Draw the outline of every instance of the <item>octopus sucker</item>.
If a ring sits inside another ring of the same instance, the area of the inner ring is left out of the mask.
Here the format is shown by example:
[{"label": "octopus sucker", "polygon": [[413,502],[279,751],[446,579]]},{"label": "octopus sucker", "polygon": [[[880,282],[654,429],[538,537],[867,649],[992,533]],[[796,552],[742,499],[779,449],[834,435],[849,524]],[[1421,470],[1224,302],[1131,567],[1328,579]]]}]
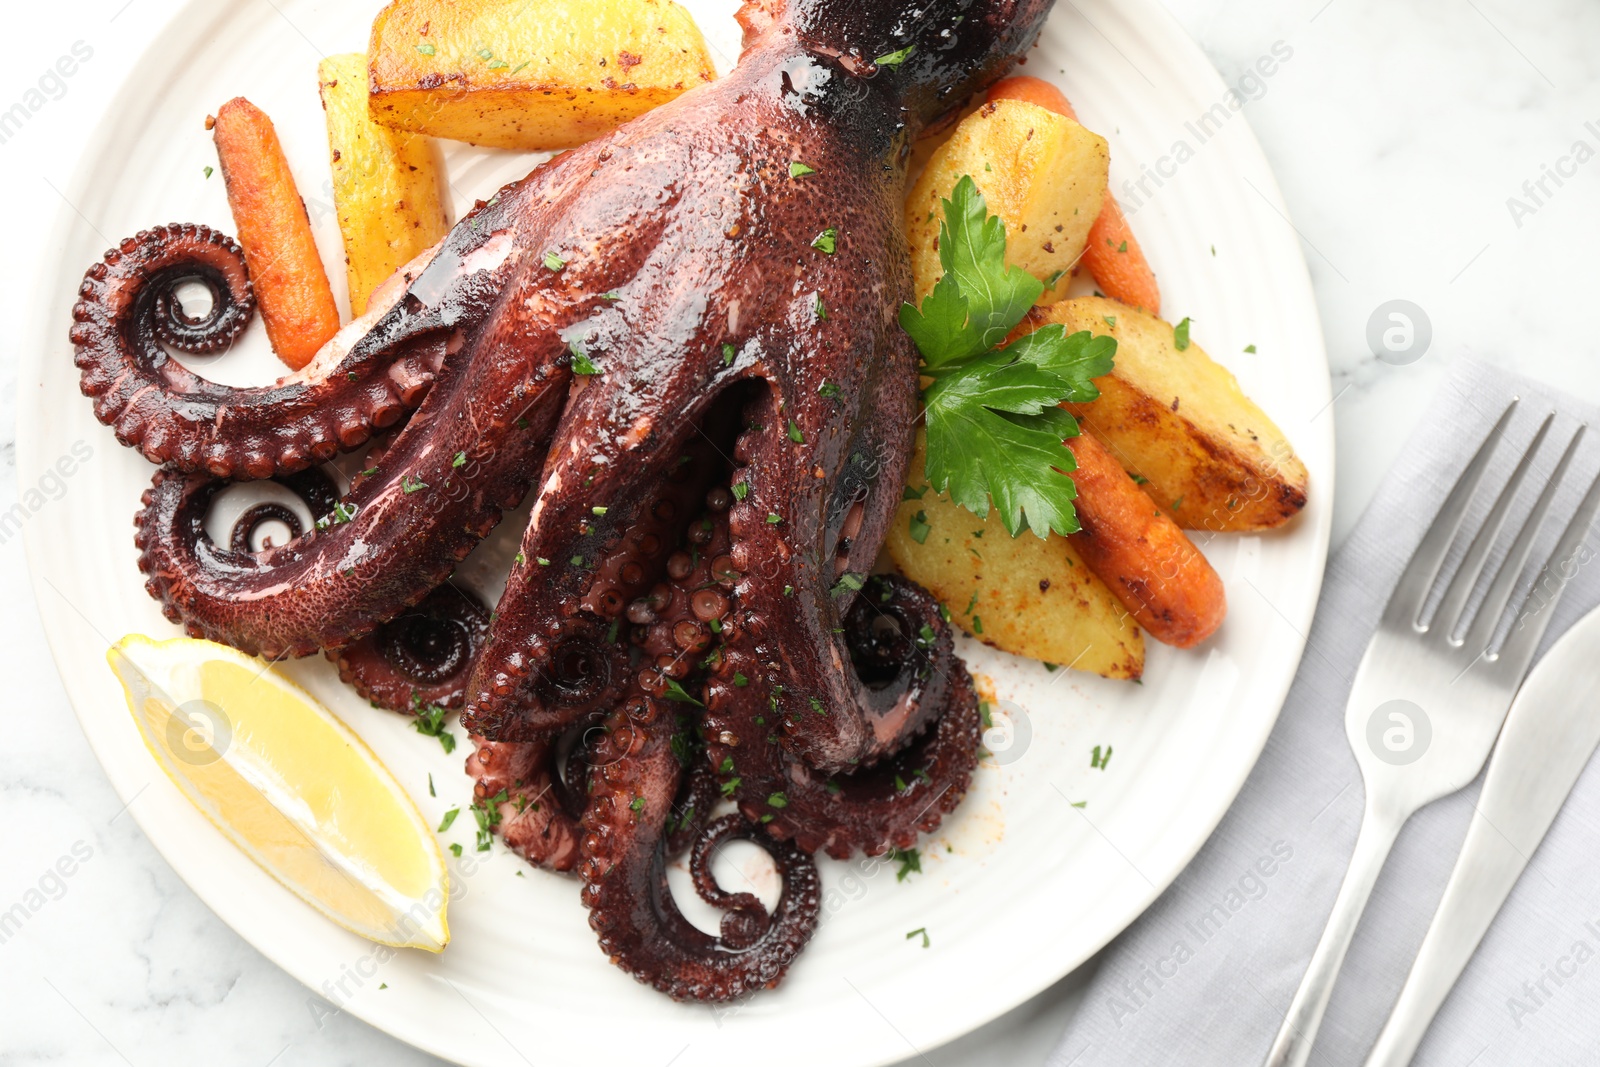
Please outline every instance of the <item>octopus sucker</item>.
[{"label": "octopus sucker", "polygon": [[[326,652],[365,697],[398,711],[460,703],[475,748],[467,763],[484,823],[531,864],[576,872],[603,952],[635,977],[679,999],[727,1000],[779,982],[812,934],[819,916],[818,851],[837,857],[914,847],[965,795],[980,746],[978,700],[935,601],[907,580],[872,573],[901,492],[918,412],[918,356],[896,317],[912,288],[902,213],[910,144],[1004,74],[1034,43],[1052,0],[931,0],[916,7],[821,0],[751,0],[738,11],[745,47],[735,70],[542,165],[477,206],[436,246],[405,267],[301,370],[263,388],[224,388],[186,369],[167,351],[219,352],[249,323],[255,297],[237,245],[206,226],[160,226],[121,243],[85,273],[70,330],[83,391],[118,438],[159,465],[135,522],[139,565],[167,617],[190,633],[270,657]],[[210,504],[233,481],[286,478],[378,439],[344,492],[300,485],[316,520],[309,528],[267,508],[217,542],[206,533]],[[529,495],[531,512],[503,593],[490,614],[445,583],[482,538]],[[711,856],[734,839],[754,840],[772,856],[784,885],[775,908],[715,884]],[[686,853],[696,894],[725,914],[715,936],[686,921],[667,890],[666,865]],[[206,313],[185,310],[176,288],[197,280],[213,297]]]}]

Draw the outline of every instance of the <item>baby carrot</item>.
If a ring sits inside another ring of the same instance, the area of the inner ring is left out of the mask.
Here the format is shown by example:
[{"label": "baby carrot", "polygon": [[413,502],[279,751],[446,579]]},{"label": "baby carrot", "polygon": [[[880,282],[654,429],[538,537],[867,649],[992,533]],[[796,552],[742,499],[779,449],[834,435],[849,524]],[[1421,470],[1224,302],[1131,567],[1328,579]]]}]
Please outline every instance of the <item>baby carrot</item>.
[{"label": "baby carrot", "polygon": [[[1101,210],[1089,234],[1082,262],[1106,295],[1156,316],[1160,315],[1160,293],[1154,274],[1118,203],[1108,189]],[[1013,76],[1001,80],[988,91],[987,100],[1013,99],[1027,102],[1076,120],[1075,111],[1063,93],[1053,84],[1032,76]]]},{"label": "baby carrot", "polygon": [[239,240],[270,341],[277,356],[293,370],[304,366],[339,328],[339,316],[326,273],[315,245],[307,214],[270,118],[241,96],[225,103],[214,119],[214,139]]}]

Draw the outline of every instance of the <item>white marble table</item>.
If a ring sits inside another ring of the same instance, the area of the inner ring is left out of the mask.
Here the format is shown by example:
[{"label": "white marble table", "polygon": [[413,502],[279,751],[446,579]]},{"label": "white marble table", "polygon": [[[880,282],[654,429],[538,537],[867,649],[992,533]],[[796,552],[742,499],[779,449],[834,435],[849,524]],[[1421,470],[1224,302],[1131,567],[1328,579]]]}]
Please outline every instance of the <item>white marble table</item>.
[{"label": "white marble table", "polygon": [[[1398,451],[1450,358],[1462,354],[1518,368],[1592,401],[1600,400],[1600,363],[1591,240],[1600,229],[1600,8],[1579,0],[1548,0],[1538,6],[1491,0],[1399,4],[1373,0],[1165,0],[1231,84],[1279,40],[1294,53],[1246,109],[1276,171],[1310,262],[1333,366],[1339,465],[1335,541],[1349,529]],[[418,1064],[438,1062],[345,1015],[317,1020],[308,993],[225,927],[176,878],[127,817],[89,753],[40,634],[19,536],[0,541],[0,599],[7,729],[0,745],[0,913],[45,881],[47,898],[14,933],[0,933],[0,1064]],[[1,268],[8,320],[29,300],[33,263],[51,254],[44,237],[85,131],[136,56],[151,43],[179,0],[86,0],[22,3],[7,4],[6,62],[0,72],[0,177],[11,237]],[[1073,1005],[1080,974],[971,1036],[915,1059],[942,1065],[1040,1063]],[[1419,361],[1400,367],[1374,358],[1365,338],[1373,311],[1394,298],[1415,302],[1431,320],[1432,345]],[[12,423],[18,399],[16,342],[0,346],[0,512],[17,500]],[[24,124],[8,126],[5,115],[77,41],[93,53]],[[44,877],[62,855],[84,858],[65,879]]]}]

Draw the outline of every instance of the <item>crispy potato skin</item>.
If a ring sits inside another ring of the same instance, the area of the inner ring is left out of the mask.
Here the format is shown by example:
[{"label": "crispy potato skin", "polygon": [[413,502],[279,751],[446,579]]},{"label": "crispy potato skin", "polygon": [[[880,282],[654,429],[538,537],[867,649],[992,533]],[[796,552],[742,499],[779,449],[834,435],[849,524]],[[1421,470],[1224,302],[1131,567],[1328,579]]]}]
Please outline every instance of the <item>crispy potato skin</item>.
[{"label": "crispy potato skin", "polygon": [[292,369],[301,369],[340,327],[338,309],[312,235],[309,219],[270,118],[241,96],[225,103],[215,116],[214,139],[237,232],[269,339],[276,354]]},{"label": "crispy potato skin", "polygon": [[1119,343],[1113,373],[1097,380],[1101,398],[1087,404],[1067,405],[1087,432],[1105,446],[1129,473],[1145,478],[1147,493],[1182,527],[1217,532],[1255,531],[1279,526],[1293,518],[1306,505],[1308,474],[1283,432],[1243,393],[1234,377],[1193,342],[1182,352],[1175,347],[1172,325],[1107,298],[1083,297],[1062,302],[1031,318],[1032,325],[1060,322],[1069,333],[1081,330],[1114,336]]},{"label": "crispy potato skin", "polygon": [[1180,528],[1163,513],[1092,436],[1081,436],[1065,442],[1078,464],[1072,476],[1077,488],[1077,511],[1082,530],[1068,539],[1091,570],[1106,583],[1132,615],[1156,640],[1187,649],[1214,633],[1226,615],[1226,600],[1222,580]]},{"label": "crispy potato skin", "polygon": [[380,127],[370,120],[367,103],[366,56],[360,52],[327,57],[318,65],[319,85],[328,130],[334,201],[343,238],[352,315],[359,316],[366,310],[372,292],[395,271],[442,238],[449,228],[440,193],[440,177],[431,143],[424,137]]},{"label": "crispy potato skin", "polygon": [[[1085,565],[1071,539],[1053,535],[1043,540],[1027,532],[1012,539],[995,510],[984,520],[926,486],[923,470],[924,436],[920,434],[907,484],[922,497],[902,501],[885,544],[900,571],[932,592],[945,604],[953,621],[980,640],[1000,650],[1117,679],[1137,679],[1143,674],[1144,636],[1113,592]],[[927,524],[928,530],[921,543],[911,534],[913,521]]]},{"label": "crispy potato skin", "polygon": [[1006,260],[1047,282],[1056,273],[1070,271],[1081,255],[1105,195],[1109,152],[1105,140],[1072,120],[1029,102],[1006,100],[985,104],[959,123],[952,135],[935,150],[907,198],[906,229],[912,252],[913,281],[918,303],[930,292],[944,272],[938,254],[938,235],[943,216],[940,200],[949,196],[962,175],[970,175],[984,196],[990,213],[1004,220],[1008,235]]},{"label": "crispy potato skin", "polygon": [[397,129],[512,150],[554,150],[578,146],[716,76],[704,39],[687,10],[669,0],[394,0],[375,18],[369,48],[369,108],[374,122]]}]

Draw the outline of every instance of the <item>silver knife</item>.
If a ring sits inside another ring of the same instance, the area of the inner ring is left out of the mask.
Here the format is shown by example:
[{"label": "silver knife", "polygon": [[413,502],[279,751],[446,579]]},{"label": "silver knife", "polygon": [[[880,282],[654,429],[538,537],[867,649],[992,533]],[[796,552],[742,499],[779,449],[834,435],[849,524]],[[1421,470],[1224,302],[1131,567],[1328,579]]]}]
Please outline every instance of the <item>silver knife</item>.
[{"label": "silver knife", "polygon": [[1410,1063],[1428,1027],[1557,815],[1600,741],[1600,608],[1590,612],[1557,641],[1521,687],[1511,707],[1489,763],[1476,811],[1440,904],[1394,1008],[1366,1062],[1366,1067],[1402,1067]]}]

